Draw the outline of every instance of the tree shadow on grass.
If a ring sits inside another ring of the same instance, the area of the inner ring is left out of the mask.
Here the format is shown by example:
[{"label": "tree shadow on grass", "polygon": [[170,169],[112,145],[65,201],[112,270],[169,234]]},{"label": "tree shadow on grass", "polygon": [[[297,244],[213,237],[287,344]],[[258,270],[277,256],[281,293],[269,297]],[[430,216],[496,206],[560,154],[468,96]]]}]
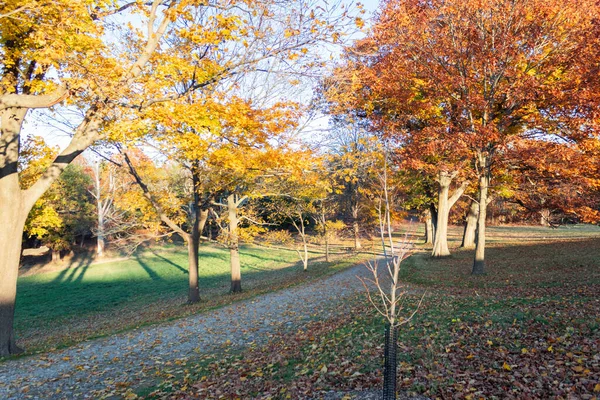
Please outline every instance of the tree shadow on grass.
[{"label": "tree shadow on grass", "polygon": [[53,279],[52,283],[80,283],[83,279],[83,278],[89,267],[94,260],[93,253],[89,252],[84,252],[80,253],[76,253],[71,259],[68,266],[64,269]]},{"label": "tree shadow on grass", "polygon": [[188,273],[187,269],[186,269],[175,263],[169,259],[152,250],[153,251],[151,251],[153,255],[166,263],[174,267],[179,270],[183,273],[186,274]]},{"label": "tree shadow on grass", "polygon": [[558,241],[541,243],[533,242],[490,246],[486,248],[486,276],[471,276],[474,254],[474,250],[452,249],[452,257],[437,259],[425,253],[417,253],[410,257],[403,263],[402,276],[407,281],[426,285],[468,287],[484,289],[490,287],[541,287],[555,285],[559,286],[567,282],[574,285],[596,284],[600,282],[600,237],[584,240]]},{"label": "tree shadow on grass", "polygon": [[138,263],[144,270],[153,281],[161,281],[163,280],[149,265],[144,262],[140,256],[136,255],[135,258]]}]

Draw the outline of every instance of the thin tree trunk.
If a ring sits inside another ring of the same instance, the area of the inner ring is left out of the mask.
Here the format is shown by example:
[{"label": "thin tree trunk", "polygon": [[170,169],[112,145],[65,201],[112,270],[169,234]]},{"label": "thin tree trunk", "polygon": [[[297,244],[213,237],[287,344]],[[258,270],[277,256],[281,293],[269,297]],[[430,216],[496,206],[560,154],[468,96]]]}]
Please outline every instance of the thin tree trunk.
[{"label": "thin tree trunk", "polygon": [[358,250],[362,248],[362,245],[360,241],[360,230],[358,218],[358,210],[359,212],[358,206],[354,205],[352,208],[353,227],[354,239],[354,244],[355,250]]},{"label": "thin tree trunk", "polygon": [[432,239],[436,238],[435,237],[435,233],[437,230],[437,226],[438,214],[437,209],[434,203],[430,203],[429,209],[431,214],[432,230]]},{"label": "thin tree trunk", "polygon": [[303,269],[306,273],[307,270],[308,264],[308,252],[307,241],[305,235],[303,235],[303,250],[304,254],[303,261]]},{"label": "thin tree trunk", "polygon": [[97,257],[100,258],[104,255],[105,243],[105,234],[104,211],[104,207],[102,199],[100,176],[100,168],[99,163],[95,163],[94,167],[95,189],[94,197],[95,197],[97,205],[97,221],[98,225],[97,230]]},{"label": "thin tree trunk", "polygon": [[470,205],[468,213],[466,219],[461,247],[468,249],[473,249],[476,245],[475,240],[479,209],[478,203],[476,201],[472,201]]},{"label": "thin tree trunk", "polygon": [[241,269],[239,253],[238,222],[239,223],[237,212],[237,204],[235,196],[232,194],[227,197],[229,224],[229,242],[230,254],[231,276],[231,293],[242,292],[241,279]]},{"label": "thin tree trunk", "polygon": [[328,235],[326,231],[325,238],[325,248],[326,252],[325,257],[326,262],[330,262],[330,240]]},{"label": "thin tree trunk", "polygon": [[477,239],[475,257],[472,272],[473,275],[478,275],[485,274],[485,251],[486,229],[486,222],[488,198],[488,190],[490,179],[490,174],[489,167],[487,164],[487,159],[484,155],[480,155],[479,158],[480,167],[479,190],[479,212],[477,228]]},{"label": "thin tree trunk", "polygon": [[192,233],[188,235],[186,239],[188,250],[188,269],[189,273],[188,292],[188,303],[192,304],[200,302],[199,285],[199,251],[200,239],[208,218],[209,210],[200,210],[198,223],[196,229],[196,224],[193,225]]},{"label": "thin tree trunk", "polygon": [[434,231],[431,212],[429,209],[425,211],[425,243],[428,244],[433,244],[434,232]]}]

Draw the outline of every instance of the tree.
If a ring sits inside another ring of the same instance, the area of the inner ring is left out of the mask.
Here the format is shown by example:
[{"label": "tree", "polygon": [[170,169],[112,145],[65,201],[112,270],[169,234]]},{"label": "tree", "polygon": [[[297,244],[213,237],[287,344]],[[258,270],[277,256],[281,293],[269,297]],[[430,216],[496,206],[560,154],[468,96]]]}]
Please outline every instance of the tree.
[{"label": "tree", "polygon": [[[406,177],[414,184],[418,177],[422,182],[417,184],[425,193],[416,194],[414,188],[408,189],[413,195],[424,196],[429,199],[427,217],[432,223],[427,225],[428,240],[433,243],[432,256],[440,257],[449,255],[447,240],[448,215],[452,206],[462,194],[468,184],[466,169],[467,148],[451,141],[452,132],[447,129],[448,115],[440,112],[439,107],[423,98],[420,80],[408,78],[411,73],[403,64],[378,52],[381,38],[375,36],[359,41],[345,53],[344,65],[335,69],[324,85],[325,95],[331,106],[328,112],[344,115],[351,114],[374,134],[395,145],[395,161],[401,169],[409,171]],[[450,197],[449,195],[451,184],[458,175],[464,180]],[[425,204],[421,201],[417,201],[419,208]],[[452,201],[449,205],[449,196]]]},{"label": "tree", "polygon": [[380,92],[396,94],[379,97],[370,96],[373,114],[390,116],[384,120],[399,120],[399,127],[415,127],[409,134],[428,130],[442,140],[435,143],[466,157],[478,182],[478,220],[476,250],[472,273],[485,274],[485,230],[488,193],[502,151],[518,138],[556,135],[566,131],[588,133],[589,121],[584,121],[584,116],[591,114],[580,104],[590,94],[581,85],[584,78],[597,87],[586,67],[597,37],[598,2],[564,0],[552,3],[539,0],[495,0],[486,4],[476,1],[451,1],[387,0],[371,35],[362,43],[372,55],[363,69],[385,89]]},{"label": "tree", "polygon": [[[4,16],[0,30],[2,59],[0,85],[0,223],[3,227],[0,234],[0,357],[18,352],[13,331],[13,322],[17,275],[21,244],[21,236],[27,216],[37,200],[43,195],[66,167],[71,162],[99,137],[103,119],[122,99],[131,99],[131,90],[142,74],[148,72],[144,68],[176,15],[176,6],[186,6],[173,0],[164,4],[157,0],[147,6],[137,3],[130,3],[120,7],[109,1],[101,1],[90,3],[58,1],[19,12],[24,5],[12,1],[3,11]],[[20,186],[17,168],[20,151],[21,128],[29,110],[48,108],[64,102],[81,107],[84,114],[69,144],[28,188]],[[147,36],[140,36],[133,28],[128,42],[131,46],[119,55],[110,51],[103,41],[110,26],[104,24],[104,17],[128,10],[146,12],[148,31]]]},{"label": "tree", "polygon": [[[410,254],[412,244],[410,232],[406,232],[402,243],[395,243],[392,234],[392,214],[387,177],[387,161],[381,174],[381,188],[378,212],[379,221],[381,226],[380,233],[382,244],[382,249],[385,256],[383,261],[376,260],[367,262],[366,266],[372,275],[367,278],[360,278],[367,292],[368,300],[378,313],[384,317],[386,321],[384,356],[384,365],[383,400],[396,400],[397,360],[397,346],[398,328],[412,319],[418,310],[423,299],[424,295],[415,310],[406,316],[403,301],[408,294],[407,288],[400,283],[400,270],[402,261]],[[371,295],[371,288],[375,289],[375,295]],[[390,248],[388,253],[386,246]]]},{"label": "tree", "polygon": [[511,184],[509,201],[515,202],[524,209],[524,214],[538,220],[542,226],[555,226],[560,223],[560,219],[555,219],[553,215],[565,216],[588,223],[592,223],[600,220],[600,198],[598,190],[600,175],[598,153],[586,151],[585,147],[569,142],[559,141],[540,141],[527,139],[518,141],[507,151],[506,158],[515,172]]},{"label": "tree", "polygon": [[327,235],[328,222],[326,218],[326,211],[324,202],[332,190],[329,182],[323,173],[323,160],[309,151],[296,151],[287,153],[294,162],[287,162],[283,169],[286,173],[281,174],[267,195],[269,200],[265,205],[265,213],[269,222],[281,225],[286,222],[290,223],[295,229],[302,242],[302,249],[297,251],[303,266],[303,270],[307,272],[309,259],[308,248],[308,236],[307,227],[312,219],[323,233],[326,244],[326,258],[329,262],[329,239]]},{"label": "tree", "polygon": [[[258,54],[268,53],[270,47],[256,39],[268,37],[274,28],[288,33],[280,42],[286,45],[280,51],[290,58],[297,58],[305,52],[306,41],[301,37],[323,38],[338,35],[333,15],[339,20],[345,19],[347,14],[338,11],[337,6],[311,8],[305,2],[294,8],[276,1],[231,1],[156,0],[144,3],[101,0],[90,2],[72,2],[61,0],[42,6],[28,2],[11,1],[1,12],[0,117],[1,121],[0,154],[0,225],[6,227],[0,234],[0,357],[17,351],[12,328],[21,236],[27,215],[35,203],[57,178],[67,165],[93,143],[101,139],[122,139],[140,129],[136,117],[129,120],[130,128],[117,133],[105,129],[107,122],[123,115],[123,110],[143,111],[157,104],[180,98],[213,82],[236,67],[242,71],[247,59],[235,64],[218,64],[214,60],[228,60],[229,50],[250,47]],[[60,104],[79,110],[82,115],[72,128],[73,135],[69,144],[44,171],[40,178],[27,189],[20,187],[17,173],[21,128],[29,110],[55,108]],[[106,23],[109,16],[118,19],[136,19],[139,23]],[[175,78],[184,85],[172,85]]]}]

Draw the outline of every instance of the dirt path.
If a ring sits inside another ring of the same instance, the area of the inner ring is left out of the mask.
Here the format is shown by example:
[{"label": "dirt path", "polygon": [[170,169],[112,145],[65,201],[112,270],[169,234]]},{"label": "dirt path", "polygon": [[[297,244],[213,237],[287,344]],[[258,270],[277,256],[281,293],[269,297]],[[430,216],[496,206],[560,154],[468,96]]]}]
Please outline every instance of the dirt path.
[{"label": "dirt path", "polygon": [[241,347],[268,339],[269,334],[282,329],[298,329],[314,318],[322,319],[334,313],[345,312],[340,306],[344,298],[365,290],[356,276],[366,273],[364,266],[359,265],[322,280],[268,294],[165,324],[135,330],[130,332],[88,342],[60,351],[0,363],[0,399],[54,399],[97,398],[128,386],[137,387],[150,383],[156,370],[202,353],[222,351],[223,346]]}]

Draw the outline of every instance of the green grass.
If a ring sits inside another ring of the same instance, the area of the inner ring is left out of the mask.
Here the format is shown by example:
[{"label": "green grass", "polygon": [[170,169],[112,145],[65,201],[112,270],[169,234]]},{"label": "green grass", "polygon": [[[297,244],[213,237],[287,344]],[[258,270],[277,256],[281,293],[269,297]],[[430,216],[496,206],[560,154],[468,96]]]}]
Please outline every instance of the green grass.
[{"label": "green grass", "polygon": [[351,256],[346,261],[326,264],[313,258],[308,273],[303,272],[295,251],[244,246],[241,250],[242,280],[243,294],[228,295],[230,280],[229,251],[225,249],[204,245],[200,251],[200,291],[202,300],[199,305],[186,305],[187,285],[187,253],[181,245],[142,251],[129,260],[91,264],[89,259],[74,260],[69,267],[62,271],[19,277],[15,326],[19,342],[30,352],[69,345],[79,341],[153,323],[176,318],[257,294],[281,288],[337,271],[357,261]]}]

